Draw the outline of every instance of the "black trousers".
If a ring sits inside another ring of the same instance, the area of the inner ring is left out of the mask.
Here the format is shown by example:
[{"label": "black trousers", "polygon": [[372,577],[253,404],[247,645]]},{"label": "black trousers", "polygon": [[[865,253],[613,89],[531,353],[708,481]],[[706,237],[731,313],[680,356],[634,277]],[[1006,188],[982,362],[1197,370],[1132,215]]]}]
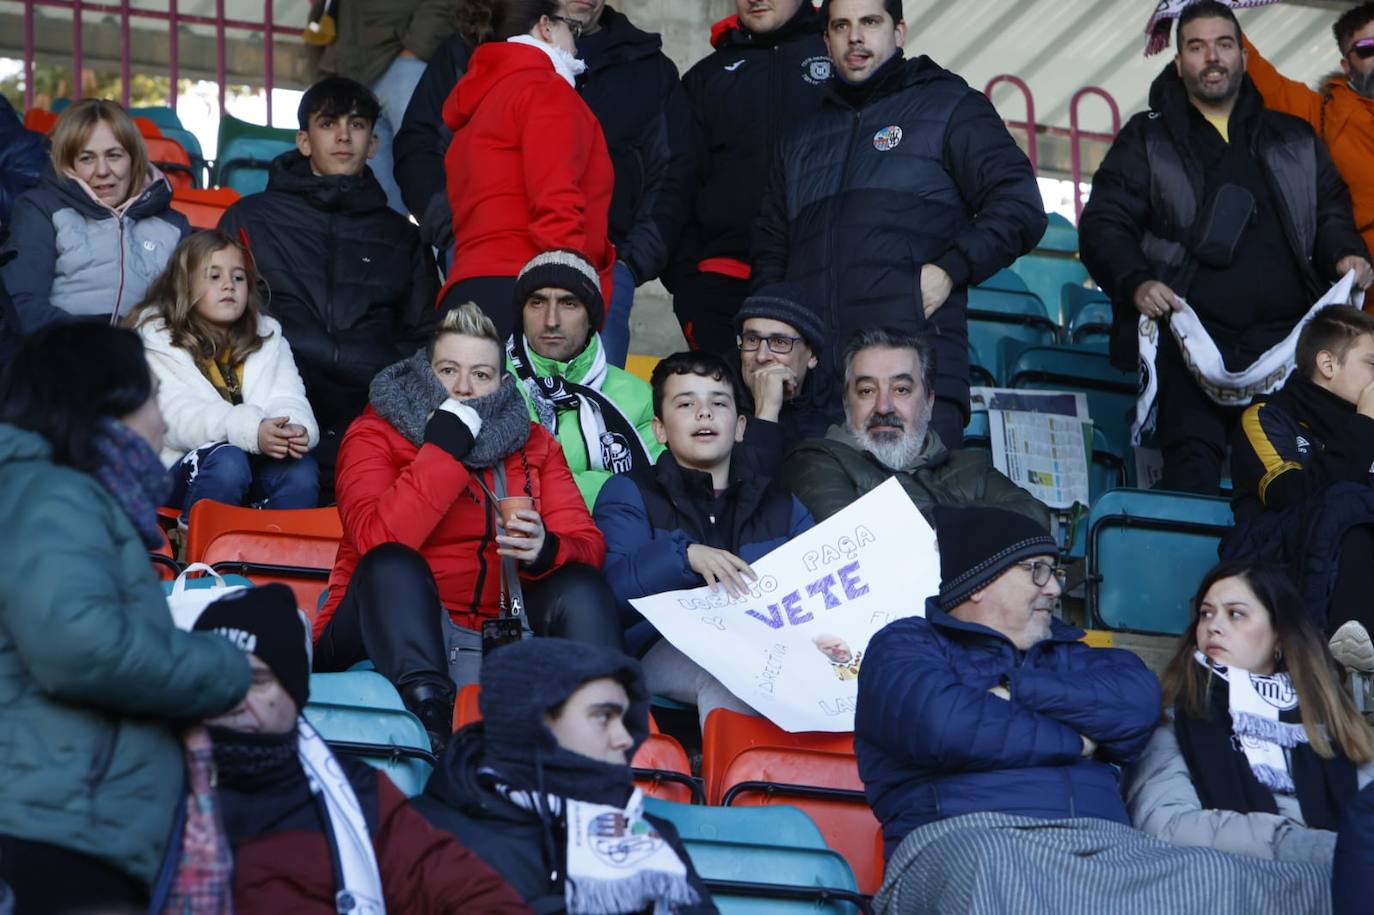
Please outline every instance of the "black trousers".
[{"label": "black trousers", "polygon": [[1326,637],[1330,636],[1344,623],[1350,620],[1357,620],[1374,636],[1374,525],[1361,525],[1349,529],[1341,540],[1336,581],[1327,607]]},{"label": "black trousers", "polygon": [[466,278],[454,284],[439,305],[439,317],[469,301],[476,303],[495,324],[500,339],[507,340],[513,331],[517,311],[513,301],[516,277],[494,276]]},{"label": "black trousers", "polygon": [[1158,380],[1157,430],[1163,457],[1163,471],[1160,488],[1173,491],[1215,495],[1219,493],[1223,469],[1232,433],[1244,409],[1218,405],[1205,394],[1187,370],[1177,344],[1171,333],[1162,332],[1156,368]]},{"label": "black trousers", "polygon": [[57,915],[77,911],[97,911],[111,915],[139,915],[148,905],[148,892],[140,881],[108,864],[85,854],[57,846],[0,834],[0,878],[14,894],[14,915]]},{"label": "black trousers", "polygon": [[714,273],[691,271],[680,277],[674,285],[673,308],[690,348],[703,350],[720,355],[733,365],[738,366],[739,353],[736,340],[735,317],[748,293],[749,282]]},{"label": "black trousers", "polygon": [[[319,672],[343,671],[363,660],[370,659],[378,671],[405,693],[408,687],[425,685],[452,695],[454,690],[445,649],[444,613],[432,571],[420,553],[401,544],[387,543],[374,548],[361,558],[348,584],[348,589],[317,644],[313,669]],[[559,637],[623,650],[623,633],[619,623],[614,595],[601,572],[589,566],[572,562],[537,581],[521,582],[530,626],[536,635]]]}]

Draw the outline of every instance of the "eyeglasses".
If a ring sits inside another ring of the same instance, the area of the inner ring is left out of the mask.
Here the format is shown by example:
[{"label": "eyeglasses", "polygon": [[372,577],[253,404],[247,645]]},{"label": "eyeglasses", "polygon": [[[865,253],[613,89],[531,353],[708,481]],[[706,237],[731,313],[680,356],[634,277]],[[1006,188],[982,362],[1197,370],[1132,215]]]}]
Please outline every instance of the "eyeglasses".
[{"label": "eyeglasses", "polygon": [[1046,585],[1052,575],[1062,588],[1066,579],[1066,572],[1064,568],[1042,561],[1037,560],[1016,563],[1030,571],[1033,584],[1038,587],[1042,587]]},{"label": "eyeglasses", "polygon": [[579,39],[583,33],[584,25],[580,20],[560,15],[548,15],[549,20],[562,22],[567,25],[575,40]]},{"label": "eyeglasses", "polygon": [[795,344],[804,338],[779,334],[764,336],[751,332],[747,332],[737,338],[737,345],[740,350],[746,352],[757,351],[761,345],[766,345],[771,352],[777,355],[785,355],[791,352]]}]

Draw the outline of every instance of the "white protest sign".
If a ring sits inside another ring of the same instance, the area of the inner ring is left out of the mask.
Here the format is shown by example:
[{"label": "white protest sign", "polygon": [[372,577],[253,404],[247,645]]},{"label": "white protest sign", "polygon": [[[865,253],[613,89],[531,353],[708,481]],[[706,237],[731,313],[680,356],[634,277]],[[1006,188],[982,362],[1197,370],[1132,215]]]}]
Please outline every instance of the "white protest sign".
[{"label": "white protest sign", "polygon": [[890,479],[838,513],[751,564],[758,576],[748,597],[733,598],[705,587],[664,593],[630,601],[668,641],[707,670],[734,694],[787,731],[853,731],[858,677],[870,637],[891,620],[923,614],[925,598],[938,592],[939,571],[934,532],[895,479]]}]

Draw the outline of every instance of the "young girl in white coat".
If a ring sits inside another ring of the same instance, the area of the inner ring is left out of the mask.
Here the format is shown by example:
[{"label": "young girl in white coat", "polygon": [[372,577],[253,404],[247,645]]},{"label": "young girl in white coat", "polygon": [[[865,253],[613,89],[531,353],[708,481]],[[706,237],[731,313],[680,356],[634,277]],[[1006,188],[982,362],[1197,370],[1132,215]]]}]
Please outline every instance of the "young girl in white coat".
[{"label": "young girl in white coat", "polygon": [[191,506],[203,498],[235,505],[288,509],[316,507],[319,493],[318,465],[309,453],[318,443],[320,434],[289,346],[276,319],[261,313],[257,274],[244,247],[223,233],[203,230],[188,237],[178,246],[166,268],[128,321],[140,334],[158,384],[157,397],[168,427],[161,456],[167,465],[176,469],[170,504],[183,509],[182,522],[187,520]]}]

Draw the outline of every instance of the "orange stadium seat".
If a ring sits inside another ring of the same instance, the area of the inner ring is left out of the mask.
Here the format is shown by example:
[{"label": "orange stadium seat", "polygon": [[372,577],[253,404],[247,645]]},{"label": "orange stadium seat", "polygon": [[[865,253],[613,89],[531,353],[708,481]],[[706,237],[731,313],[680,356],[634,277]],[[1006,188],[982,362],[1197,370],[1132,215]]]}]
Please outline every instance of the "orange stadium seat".
[{"label": "orange stadium seat", "polygon": [[31,108],[24,114],[24,128],[44,134],[50,133],[58,118],[57,113],[41,108]]},{"label": "orange stadium seat", "polygon": [[185,215],[194,229],[212,229],[216,228],[223,213],[240,198],[240,193],[230,188],[218,188],[198,189],[189,187],[179,188],[174,186],[172,208]]},{"label": "orange stadium seat", "polygon": [[720,805],[726,788],[723,781],[729,763],[744,750],[756,746],[778,748],[797,748],[829,753],[853,755],[853,733],[806,732],[788,733],[762,717],[746,715],[724,709],[717,709],[707,718],[702,741],[702,775],[705,780],[708,804]]},{"label": "orange stadium seat", "polygon": [[147,149],[149,160],[164,173],[174,193],[179,190],[191,190],[194,186],[193,169],[190,156],[180,143],[175,140],[161,136],[149,137],[145,135],[144,143]]},{"label": "orange stadium seat", "polygon": [[333,565],[343,530],[336,508],[293,510],[253,509],[202,500],[191,508],[186,544],[187,562],[205,562],[222,572],[234,572],[245,576],[256,584],[278,582],[288,585],[295,592],[299,608],[313,618]]}]

